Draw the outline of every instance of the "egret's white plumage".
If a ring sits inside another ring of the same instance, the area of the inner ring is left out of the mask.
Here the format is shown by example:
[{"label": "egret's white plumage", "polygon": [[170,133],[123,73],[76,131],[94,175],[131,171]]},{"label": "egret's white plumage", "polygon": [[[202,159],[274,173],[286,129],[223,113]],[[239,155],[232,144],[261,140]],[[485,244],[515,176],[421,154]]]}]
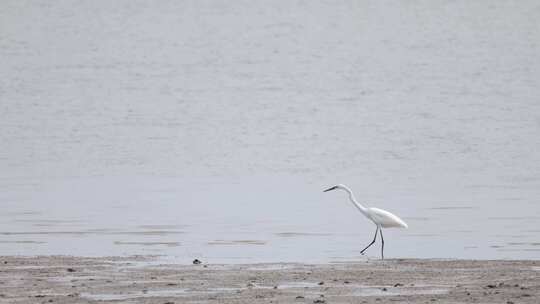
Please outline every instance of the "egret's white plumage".
[{"label": "egret's white plumage", "polygon": [[372,208],[367,208],[370,219],[381,227],[384,228],[408,228],[408,225],[401,219],[397,216],[385,210],[377,208],[371,207]]},{"label": "egret's white plumage", "polygon": [[378,232],[380,231],[382,243],[381,252],[382,259],[384,259],[384,239],[382,233],[382,228],[408,228],[408,225],[401,219],[397,216],[385,210],[377,208],[372,207],[366,208],[356,200],[353,193],[346,185],[340,184],[327,189],[323,192],[339,189],[346,191],[349,195],[349,199],[355,206],[362,213],[369,219],[374,222],[377,227],[374,239],[368,246],[361,251],[362,255],[367,248],[368,248],[375,242]]}]

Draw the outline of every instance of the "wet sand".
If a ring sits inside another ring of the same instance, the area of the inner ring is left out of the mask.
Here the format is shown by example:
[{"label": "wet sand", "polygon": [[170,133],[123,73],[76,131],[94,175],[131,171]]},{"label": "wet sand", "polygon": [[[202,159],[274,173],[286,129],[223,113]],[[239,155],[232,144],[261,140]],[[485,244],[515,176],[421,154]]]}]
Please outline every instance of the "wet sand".
[{"label": "wet sand", "polygon": [[163,260],[155,257],[116,257],[94,258],[58,256],[21,257],[4,255],[0,260],[0,303],[161,303],[393,303],[397,302],[420,303],[538,303],[540,299],[540,261],[497,261],[397,259],[381,261],[371,260],[319,265],[285,263],[240,265],[205,264],[193,265],[164,264]]}]

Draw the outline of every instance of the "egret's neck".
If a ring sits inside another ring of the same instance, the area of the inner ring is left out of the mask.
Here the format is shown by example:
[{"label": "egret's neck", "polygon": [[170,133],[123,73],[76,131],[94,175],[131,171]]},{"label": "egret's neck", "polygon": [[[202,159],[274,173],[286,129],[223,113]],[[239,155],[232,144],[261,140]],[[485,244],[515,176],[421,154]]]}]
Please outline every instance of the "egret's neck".
[{"label": "egret's neck", "polygon": [[348,192],[349,196],[349,198],[354,205],[365,215],[367,215],[367,208],[365,207],[357,201],[352,191],[353,190],[347,189],[349,188],[344,188],[344,190]]}]

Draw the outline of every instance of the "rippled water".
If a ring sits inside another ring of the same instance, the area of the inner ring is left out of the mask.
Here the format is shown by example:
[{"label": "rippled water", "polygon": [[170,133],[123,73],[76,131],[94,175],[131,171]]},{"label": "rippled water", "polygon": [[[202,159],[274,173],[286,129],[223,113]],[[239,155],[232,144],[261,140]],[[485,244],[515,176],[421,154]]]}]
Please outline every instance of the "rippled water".
[{"label": "rippled water", "polygon": [[[306,261],[343,261],[360,258],[359,252],[371,239],[375,228],[347,202],[345,194],[320,192],[335,183],[347,183],[367,205],[388,209],[404,218],[410,230],[385,230],[386,257],[491,258],[540,259],[540,47],[539,8],[534,0],[516,3],[423,1],[394,2],[380,1],[299,1],[245,2],[195,1],[150,3],[94,1],[71,3],[28,1],[4,1],[0,13],[0,207],[0,254],[51,254],[106,255],[159,254],[184,263],[196,257],[215,262]],[[376,257],[380,250],[375,246],[368,254]]]}]

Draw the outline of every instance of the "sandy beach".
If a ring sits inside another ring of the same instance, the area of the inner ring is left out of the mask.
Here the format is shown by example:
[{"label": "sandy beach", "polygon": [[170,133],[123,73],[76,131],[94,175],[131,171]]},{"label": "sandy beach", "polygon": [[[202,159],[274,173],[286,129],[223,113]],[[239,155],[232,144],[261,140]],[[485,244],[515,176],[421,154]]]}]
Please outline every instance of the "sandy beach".
[{"label": "sandy beach", "polygon": [[343,263],[314,265],[281,263],[275,264],[225,265],[221,264],[175,265],[163,264],[157,257],[122,257],[92,258],[61,256],[47,256],[29,257],[3,256],[0,260],[0,303],[201,303],[399,303],[538,303],[540,296],[540,262],[534,261],[418,260],[412,259],[370,260]]}]

